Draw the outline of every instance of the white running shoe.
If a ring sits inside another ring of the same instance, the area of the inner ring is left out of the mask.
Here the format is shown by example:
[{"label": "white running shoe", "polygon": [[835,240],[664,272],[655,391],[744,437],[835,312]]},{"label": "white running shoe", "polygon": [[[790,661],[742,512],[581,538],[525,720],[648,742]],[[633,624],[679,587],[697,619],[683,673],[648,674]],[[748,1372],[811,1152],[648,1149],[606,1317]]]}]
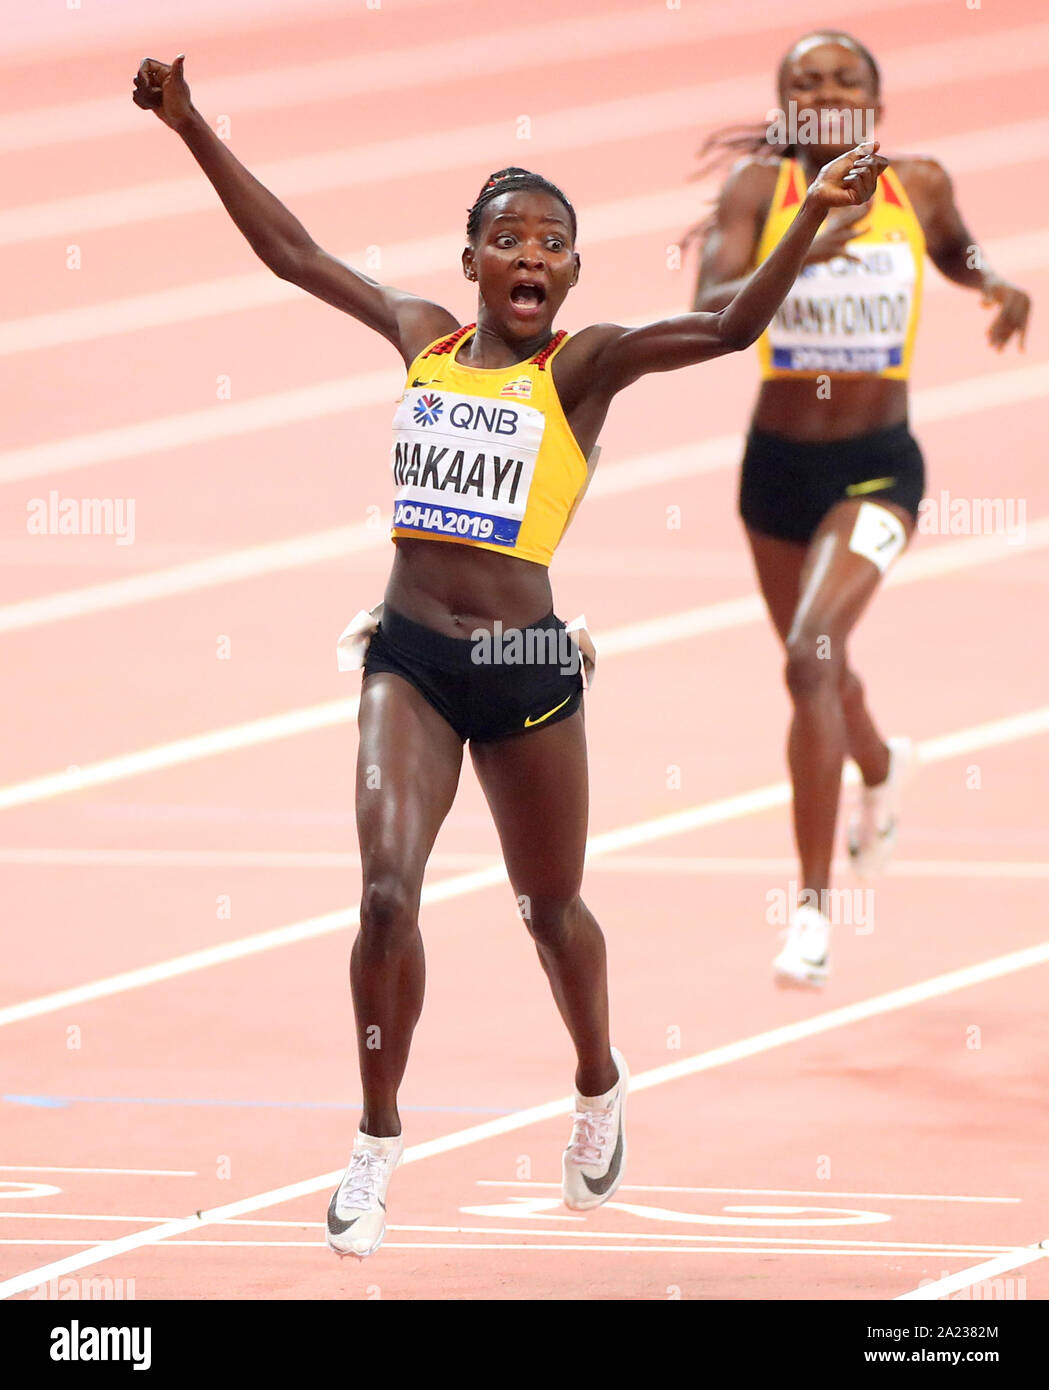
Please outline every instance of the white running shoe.
[{"label": "white running shoe", "polygon": [[385,1198],[393,1172],[404,1151],[403,1137],[375,1137],[358,1130],[351,1159],[341,1183],[332,1196],[327,1213],[326,1234],[328,1247],[341,1256],[352,1255],[362,1258],[375,1252],[381,1244],[385,1234]]},{"label": "white running shoe", "polygon": [[775,983],[782,987],[820,988],[825,984],[829,974],[829,941],[831,924],[825,915],[813,906],[806,904],[795,909],[785,934],[785,943],[773,963]]},{"label": "white running shoe", "polygon": [[866,877],[879,873],[885,866],[895,846],[898,832],[898,816],[901,793],[916,765],[916,749],[910,738],[889,738],[888,743],[890,758],[888,776],[884,782],[873,787],[862,786],[858,801],[848,824],[848,850],[853,868],[859,876]]},{"label": "white running shoe", "polygon": [[612,1197],[623,1179],[627,1151],[625,1135],[625,1105],[629,1082],[629,1071],[623,1055],[614,1046],[610,1051],[619,1073],[618,1083],[602,1097],[584,1097],[576,1092],[571,1139],[563,1154],[562,1196],[565,1206],[573,1210],[585,1210],[597,1207]]}]

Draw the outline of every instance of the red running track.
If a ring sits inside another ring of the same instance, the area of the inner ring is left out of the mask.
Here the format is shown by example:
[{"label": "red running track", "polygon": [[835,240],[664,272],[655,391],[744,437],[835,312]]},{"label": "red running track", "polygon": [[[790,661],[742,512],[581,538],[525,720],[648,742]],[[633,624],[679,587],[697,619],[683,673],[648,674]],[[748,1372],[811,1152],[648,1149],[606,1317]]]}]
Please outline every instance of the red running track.
[{"label": "red running track", "polygon": [[[603,655],[589,702],[593,855],[584,890],[609,939],[615,1034],[639,1082],[629,1105],[629,1178],[613,1203],[582,1218],[556,1201],[573,1058],[498,865],[497,841],[470,771],[436,848],[423,917],[429,991],[402,1098],[411,1161],[394,1178],[387,1243],[366,1263],[337,1262],[322,1246],[326,1196],[352,1145],[358,1092],[346,963],[359,884],[352,816],[354,678],[336,673],[333,642],[350,613],[379,597],[387,568],[385,447],[398,360],[360,327],[262,272],[183,148],[129,99],[138,60],[184,50],[195,98],[211,119],[228,115],[232,147],[336,254],[377,247],[382,275],[472,313],[456,264],[464,211],[489,168],[523,160],[566,187],[580,211],[584,273],[564,325],[655,317],[687,305],[693,268],[668,269],[667,250],[713,189],[684,183],[699,136],[720,120],[763,115],[780,52],[826,12],[805,2],[662,9],[588,0],[521,33],[484,7],[433,0],[344,17],[319,4],[291,23],[229,4],[221,27],[174,30],[133,16],[71,39],[68,14],[54,20],[49,57],[27,51],[4,66],[10,201],[0,220],[10,270],[0,344],[10,385],[1,472],[5,747],[0,845],[5,925],[0,1290],[24,1297],[50,1278],[132,1280],[137,1298],[892,1298],[1044,1239],[1046,826],[1037,794],[1049,773],[1049,724],[1037,616],[1049,571],[1049,489],[1043,466],[1049,349],[1037,307],[1025,354],[989,352],[977,299],[929,279],[913,389],[932,495],[1008,501],[1015,535],[921,535],[862,625],[853,650],[884,728],[921,739],[928,761],[910,796],[898,862],[869,893],[848,878],[826,994],[785,997],[770,985],[774,906],[794,878],[782,761],[788,702],[734,512],[735,461],[757,378],[752,355],[638,383],[611,412],[599,475],[553,569],[559,612],[586,611]],[[969,224],[1039,304],[1049,289],[1049,225],[1043,199],[1047,34],[1037,4],[843,3],[837,13],[883,60],[889,113],[884,148],[927,148],[947,159]],[[51,496],[134,501],[134,537],[30,534],[27,508]],[[1049,1271],[1043,1260],[962,1282],[961,1296],[1047,1296]],[[48,77],[56,50],[63,57],[63,91]]]}]

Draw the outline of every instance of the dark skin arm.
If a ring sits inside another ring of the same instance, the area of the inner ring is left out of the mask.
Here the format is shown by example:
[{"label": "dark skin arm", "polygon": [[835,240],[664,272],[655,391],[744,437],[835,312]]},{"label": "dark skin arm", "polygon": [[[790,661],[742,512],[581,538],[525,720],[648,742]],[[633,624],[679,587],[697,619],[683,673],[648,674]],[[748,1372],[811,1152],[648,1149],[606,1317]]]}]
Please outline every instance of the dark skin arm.
[{"label": "dark skin arm", "polygon": [[[998,304],[999,310],[987,333],[990,344],[1000,349],[1018,332],[1022,348],[1031,302],[1025,292],[1005,281],[990,268],[956,206],[951,181],[942,166],[932,158],[901,158],[890,161],[905,187],[926,238],[928,254],[941,273],[960,286],[981,291],[985,305]],[[748,267],[752,264],[775,184],[778,161],[757,157],[735,168],[721,192],[711,228],[704,237],[693,308],[714,310],[729,302],[743,284]],[[804,259],[804,266],[848,254],[849,237],[862,233],[865,208],[853,208],[832,213]]]},{"label": "dark skin arm", "polygon": [[[778,174],[779,160],[766,157],[755,157],[742,163],[731,173],[722,190],[712,220],[703,237],[700,262],[692,306],[694,310],[714,311],[727,305],[745,284],[754,261],[762,228],[768,213]],[[802,261],[802,267],[843,255],[852,260],[847,250],[848,239],[861,229],[868,209],[864,205],[833,209]]]},{"label": "dark skin arm", "polygon": [[1000,350],[1017,333],[1022,349],[1032,301],[1025,292],[1007,282],[991,269],[974,238],[967,228],[956,205],[952,183],[946,171],[936,160],[926,157],[906,157],[892,162],[903,183],[925,234],[929,257],[944,276],[960,286],[980,291],[985,307],[997,303],[999,310],[988,330],[988,342]]},{"label": "dark skin arm", "polygon": [[[701,310],[630,330],[614,325],[596,325],[577,334],[555,360],[554,369],[559,395],[571,426],[584,454],[595,442],[613,396],[645,374],[688,366],[748,347],[762,334],[795,280],[829,211],[838,207],[861,212],[885,164],[874,144],[852,151],[829,164],[816,176],[792,225],[771,254],[754,272],[739,282],[727,304],[714,310]],[[748,189],[751,223],[757,217],[759,185]]]},{"label": "dark skin arm", "polygon": [[[648,372],[672,370],[745,348],[757,339],[786,295],[831,207],[853,207],[869,200],[884,162],[874,143],[841,156],[817,175],[791,228],[774,251],[725,306],[712,312],[698,312],[632,329],[610,324],[593,326],[577,334],[555,361],[555,376],[565,413],[583,452],[589,455],[613,395]],[[144,59],[135,80],[134,102],[155,114],[182,137],[218,193],[229,214],[262,261],[277,274],[374,328],[397,348],[407,365],[429,341],[460,326],[443,307],[372,280],[321,249],[291,212],[241,165],[193,106],[183,72],[184,54],[170,65]]]},{"label": "dark skin arm", "polygon": [[384,286],[334,257],[315,243],[299,220],[242,165],[194,107],[183,74],[183,54],[170,65],[144,58],[135,79],[134,102],[144,109],[152,109],[163,122],[179,134],[218,193],[222,203],[255,252],[274,273],[354,317],[388,339],[408,365],[429,342],[461,326],[452,314],[441,306],[401,290]]}]

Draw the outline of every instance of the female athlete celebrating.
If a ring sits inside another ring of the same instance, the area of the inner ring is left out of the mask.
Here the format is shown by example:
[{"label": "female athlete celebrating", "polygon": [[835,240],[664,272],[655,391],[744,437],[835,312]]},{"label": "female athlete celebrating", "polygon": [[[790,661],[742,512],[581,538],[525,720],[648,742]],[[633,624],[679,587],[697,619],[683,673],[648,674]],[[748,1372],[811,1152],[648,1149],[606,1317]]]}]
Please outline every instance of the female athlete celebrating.
[{"label": "female athlete celebrating", "polygon": [[[849,827],[849,852],[859,873],[875,872],[884,863],[895,841],[899,792],[914,755],[909,739],[882,740],[867,709],[862,684],[848,665],[845,642],[888,567],[910,539],[924,487],[923,459],[907,425],[907,382],[916,329],[924,251],[943,274],[1000,306],[988,338],[999,349],[1027,325],[1029,298],[979,263],[979,253],[955,206],[949,177],[934,159],[892,156],[869,206],[836,211],[806,253],[798,280],[759,343],[762,380],[740,475],[740,508],[763,596],[787,655],[786,680],[794,707],[788,746],[802,889],[773,972],[781,985],[821,986],[827,978],[830,923],[825,912],[844,754],[848,752],[859,766],[864,785]],[[746,156],[734,168],[706,227],[693,309],[713,312],[732,302],[747,277],[789,233],[814,172],[853,143],[858,120],[867,137],[880,112],[878,67],[866,48],[840,31],[818,31],[799,39],[779,66],[779,92],[787,139],[774,143],[767,128],[732,128],[712,136],[702,152],[729,149]]]},{"label": "female athlete celebrating", "polygon": [[[350,959],[364,1109],[349,1166],[328,1207],[327,1240],[338,1254],[370,1255],[384,1238],[386,1189],[404,1147],[396,1100],[423,997],[424,967],[417,915],[426,861],[455,794],[466,741],[498,831],[509,877],[578,1057],[572,1136],[563,1156],[563,1200],[575,1210],[597,1206],[612,1195],[623,1178],[626,1065],[610,1044],[604,938],[579,895],[587,830],[588,789],[579,664],[564,657],[563,624],[553,613],[547,566],[589,478],[588,463],[613,396],[645,373],[686,367],[754,343],[791,285],[829,208],[855,205],[871,197],[884,162],[871,144],[848,152],[813,177],[800,213],[776,250],[724,307],[632,329],[601,323],[570,337],[553,322],[580,271],[574,210],[562,192],[542,178],[514,167],[491,176],[469,212],[462,267],[479,292],[477,321],[462,327],[449,311],[423,298],[382,286],[324,252],[292,214],[241,165],[191,104],[180,55],[171,66],[144,59],[133,98],[180,134],[256,254],[277,274],[363,322],[393,344],[407,367],[406,387],[394,415],[395,555],[379,625],[368,646],[360,706],[356,807],[363,876],[360,928]],[[485,645],[512,637],[530,664],[477,660]]]}]

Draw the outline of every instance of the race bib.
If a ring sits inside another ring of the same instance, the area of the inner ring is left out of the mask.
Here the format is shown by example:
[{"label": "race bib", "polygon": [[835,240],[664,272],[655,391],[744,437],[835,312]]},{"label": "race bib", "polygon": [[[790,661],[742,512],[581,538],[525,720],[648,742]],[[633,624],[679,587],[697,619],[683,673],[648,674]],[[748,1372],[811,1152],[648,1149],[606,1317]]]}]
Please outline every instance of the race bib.
[{"label": "race bib", "polygon": [[393,528],[474,540],[507,547],[515,546],[526,509],[546,420],[541,411],[518,400],[464,395],[426,385],[407,389],[396,409],[393,425],[392,469],[395,488]]},{"label": "race bib", "polygon": [[904,242],[850,243],[849,249],[856,262],[843,257],[805,267],[769,327],[772,367],[776,370],[837,373],[842,372],[876,373],[902,365],[914,300],[916,271],[910,245]]}]

